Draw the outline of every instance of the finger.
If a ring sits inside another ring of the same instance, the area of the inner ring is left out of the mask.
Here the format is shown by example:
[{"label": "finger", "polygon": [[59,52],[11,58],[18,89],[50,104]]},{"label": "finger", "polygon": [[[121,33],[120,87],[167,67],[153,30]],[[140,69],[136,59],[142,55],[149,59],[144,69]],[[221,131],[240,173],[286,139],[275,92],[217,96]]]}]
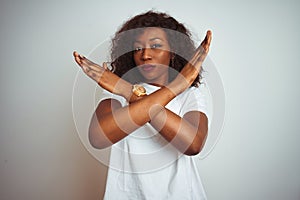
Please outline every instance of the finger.
[{"label": "finger", "polygon": [[200,67],[199,71],[201,71],[201,68],[203,63],[207,56],[207,53],[205,52],[201,54],[194,63],[194,65],[197,69],[198,68]]},{"label": "finger", "polygon": [[82,67],[82,61],[77,55],[75,58],[76,63],[80,66]]},{"label": "finger", "polygon": [[212,32],[209,30],[208,30],[205,38],[201,43],[198,48],[197,48],[195,53],[192,59],[191,58],[191,63],[193,63],[198,60],[202,60],[202,62],[205,58],[207,54],[208,53],[212,38]]},{"label": "finger", "polygon": [[90,70],[99,71],[97,72],[103,71],[102,67],[93,62],[88,59],[84,57],[81,59],[82,65],[83,65],[90,69]]},{"label": "finger", "polygon": [[189,65],[191,66],[189,67],[195,68],[198,73],[201,71],[202,65],[203,62],[207,55],[207,54],[203,48],[199,48],[198,50],[188,64]]},{"label": "finger", "polygon": [[191,64],[195,64],[196,61],[200,59],[199,58],[201,57],[201,55],[207,54],[206,53],[202,46],[200,45],[196,50],[196,51],[190,61]]},{"label": "finger", "polygon": [[82,67],[82,60],[80,55],[75,51],[74,50],[73,55],[75,60],[77,64],[81,67]]},{"label": "finger", "polygon": [[209,51],[210,43],[211,45],[212,36],[212,32],[209,30],[208,30],[204,41],[203,44],[200,45],[203,47],[203,51],[205,51],[199,56],[198,60],[199,62],[203,62],[205,59]]},{"label": "finger", "polygon": [[205,37],[201,43],[202,44],[203,44],[207,41],[209,36],[207,35],[209,35],[209,31],[208,30],[205,36]]},{"label": "finger", "polygon": [[108,69],[107,64],[107,62],[103,62],[103,65],[102,65],[105,70],[107,70]]},{"label": "finger", "polygon": [[78,52],[74,51],[73,54],[74,57],[82,57]]},{"label": "finger", "polygon": [[88,67],[83,65],[82,67],[81,65],[83,72],[84,70],[85,75],[86,73],[87,75],[90,70],[90,68],[88,68]]},{"label": "finger", "polygon": [[206,44],[204,48],[205,48],[206,52],[208,52],[211,42],[212,38],[212,33],[209,29],[209,31],[207,31],[207,35],[206,38],[207,36]]},{"label": "finger", "polygon": [[205,39],[201,42],[201,46],[203,47],[206,52],[208,52],[212,37],[212,33],[209,29],[206,34],[206,35]]},{"label": "finger", "polygon": [[205,50],[204,47],[205,47],[207,38],[203,40],[196,50],[195,53],[193,57],[194,58],[197,60],[199,56],[200,56],[204,53],[209,52]]},{"label": "finger", "polygon": [[75,50],[73,53],[74,58],[75,57],[77,57],[81,59],[85,57],[81,55],[77,52]]},{"label": "finger", "polygon": [[79,55],[76,51],[73,51],[73,56],[76,57]]}]

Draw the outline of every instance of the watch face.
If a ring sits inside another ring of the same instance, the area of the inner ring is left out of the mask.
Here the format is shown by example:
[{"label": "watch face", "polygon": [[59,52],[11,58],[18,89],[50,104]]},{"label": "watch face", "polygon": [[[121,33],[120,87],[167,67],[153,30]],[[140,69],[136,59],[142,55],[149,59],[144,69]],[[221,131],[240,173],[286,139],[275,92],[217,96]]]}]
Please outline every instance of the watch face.
[{"label": "watch face", "polygon": [[133,85],[133,93],[138,96],[141,96],[146,95],[146,90],[143,86],[139,85]]}]

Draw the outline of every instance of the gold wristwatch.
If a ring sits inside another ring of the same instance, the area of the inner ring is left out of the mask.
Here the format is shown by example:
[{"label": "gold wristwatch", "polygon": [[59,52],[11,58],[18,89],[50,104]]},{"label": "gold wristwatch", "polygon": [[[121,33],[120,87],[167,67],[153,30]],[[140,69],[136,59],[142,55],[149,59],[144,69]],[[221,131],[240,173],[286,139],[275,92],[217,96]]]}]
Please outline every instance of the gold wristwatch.
[{"label": "gold wristwatch", "polygon": [[132,90],[133,94],[134,94],[139,97],[147,95],[146,94],[146,90],[143,86],[135,84],[134,84],[132,88]]}]

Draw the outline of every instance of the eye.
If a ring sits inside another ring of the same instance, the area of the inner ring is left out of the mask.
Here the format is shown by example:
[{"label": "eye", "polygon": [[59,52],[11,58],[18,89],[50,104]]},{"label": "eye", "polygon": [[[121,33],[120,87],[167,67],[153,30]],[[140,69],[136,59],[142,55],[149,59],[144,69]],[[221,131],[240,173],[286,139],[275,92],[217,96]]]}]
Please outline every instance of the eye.
[{"label": "eye", "polygon": [[158,48],[162,47],[162,45],[160,44],[154,44],[150,46],[152,47],[150,48],[155,48],[153,49]]},{"label": "eye", "polygon": [[144,48],[140,47],[135,47],[134,50],[134,52],[137,52],[142,50]]}]

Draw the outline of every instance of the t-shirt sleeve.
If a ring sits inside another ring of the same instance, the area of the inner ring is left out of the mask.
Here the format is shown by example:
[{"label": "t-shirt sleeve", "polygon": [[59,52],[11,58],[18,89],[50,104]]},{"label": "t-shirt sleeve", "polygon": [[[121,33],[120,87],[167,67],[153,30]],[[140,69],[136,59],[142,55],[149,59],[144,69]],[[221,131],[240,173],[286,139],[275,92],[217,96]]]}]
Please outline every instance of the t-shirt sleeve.
[{"label": "t-shirt sleeve", "polygon": [[99,96],[99,98],[98,102],[100,102],[106,99],[114,99],[118,101],[122,104],[122,106],[126,105],[126,99],[123,97],[112,93],[104,89],[101,89]]},{"label": "t-shirt sleeve", "polygon": [[209,120],[209,115],[207,105],[206,95],[207,95],[206,87],[201,85],[198,87],[192,87],[187,90],[183,93],[183,98],[181,99],[182,103],[181,116],[182,114],[182,116],[188,112],[193,111],[199,111],[205,114],[208,118]]}]

